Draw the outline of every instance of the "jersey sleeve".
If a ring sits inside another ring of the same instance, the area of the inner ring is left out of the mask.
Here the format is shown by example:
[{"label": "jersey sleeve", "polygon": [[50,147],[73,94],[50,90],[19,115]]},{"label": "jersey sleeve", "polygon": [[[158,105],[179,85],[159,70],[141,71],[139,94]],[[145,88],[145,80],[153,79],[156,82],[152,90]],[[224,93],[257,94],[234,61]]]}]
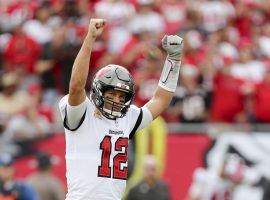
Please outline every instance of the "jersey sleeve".
[{"label": "jersey sleeve", "polygon": [[69,105],[68,100],[68,95],[66,95],[60,100],[59,104],[59,108],[60,112],[64,127],[67,129],[71,131],[75,131],[80,127],[84,120],[86,115],[88,105],[91,104],[89,99],[90,98],[86,97],[85,101],[80,104],[76,106],[73,106]]},{"label": "jersey sleeve", "polygon": [[65,116],[65,112],[68,101],[68,95],[64,95],[66,96],[62,97],[58,105],[62,121],[64,120]]},{"label": "jersey sleeve", "polygon": [[137,131],[141,130],[142,129],[149,125],[153,120],[153,117],[151,113],[147,107],[145,106],[141,107],[143,108],[138,108],[137,106],[133,105],[130,108],[130,116],[128,116],[132,119],[136,119],[132,121],[131,122],[131,127],[132,127],[131,131],[129,135],[129,139],[131,139]]}]

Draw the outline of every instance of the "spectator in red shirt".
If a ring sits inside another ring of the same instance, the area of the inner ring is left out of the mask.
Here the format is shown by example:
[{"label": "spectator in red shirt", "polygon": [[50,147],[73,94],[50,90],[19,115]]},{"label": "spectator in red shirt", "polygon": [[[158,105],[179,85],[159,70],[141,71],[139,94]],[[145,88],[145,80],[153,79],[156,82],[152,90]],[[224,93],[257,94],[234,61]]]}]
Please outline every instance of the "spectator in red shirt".
[{"label": "spectator in red shirt", "polygon": [[136,82],[135,88],[137,95],[135,99],[136,105],[141,106],[145,104],[146,102],[150,100],[151,96],[154,92],[155,90],[153,86],[159,82],[158,74],[160,74],[161,66],[162,68],[161,62],[162,64],[161,59],[164,59],[164,55],[157,47],[154,47],[150,48],[148,53],[145,59],[141,59],[140,63],[138,68],[134,74],[134,78]]},{"label": "spectator in red shirt", "polygon": [[267,72],[265,75],[264,79],[261,84],[258,85],[255,91],[254,102],[254,110],[256,119],[261,123],[269,123],[270,121],[270,108],[269,104],[270,96],[270,70],[269,68]]},{"label": "spectator in red shirt", "polygon": [[241,1],[237,1],[236,8],[236,17],[234,21],[235,25],[239,32],[241,37],[243,37],[250,38],[251,34],[251,32],[250,34],[252,22],[251,19],[251,10]]},{"label": "spectator in red shirt", "polygon": [[6,62],[6,66],[8,71],[13,70],[25,71],[29,73],[33,72],[33,68],[35,63],[37,60],[40,53],[40,46],[31,38],[23,33],[22,28],[21,26],[17,26],[17,27],[14,31],[14,33],[10,40],[4,53],[4,58]]},{"label": "spectator in red shirt", "polygon": [[217,122],[234,122],[239,120],[240,116],[243,116],[244,105],[244,101],[245,99],[243,94],[241,88],[243,85],[243,81],[239,79],[233,77],[230,73],[230,68],[229,66],[225,66],[215,75],[214,80],[214,86],[213,93],[212,108],[211,112],[212,116],[212,121]]},{"label": "spectator in red shirt", "polygon": [[155,48],[157,46],[159,38],[157,35],[153,35],[150,31],[143,30],[138,32],[135,31],[133,34],[124,46],[123,50],[118,54],[118,58],[119,58],[121,64],[125,66],[126,66],[133,74],[135,69],[136,70],[139,65],[140,61],[147,57],[149,52],[151,48]]}]

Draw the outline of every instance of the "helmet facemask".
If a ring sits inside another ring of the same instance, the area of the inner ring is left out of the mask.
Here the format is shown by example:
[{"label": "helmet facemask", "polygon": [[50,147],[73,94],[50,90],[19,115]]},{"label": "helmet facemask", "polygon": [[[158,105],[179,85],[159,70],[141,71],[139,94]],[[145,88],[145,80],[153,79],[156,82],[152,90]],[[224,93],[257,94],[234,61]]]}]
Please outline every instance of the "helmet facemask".
[{"label": "helmet facemask", "polygon": [[[103,111],[106,113],[102,113],[107,116],[105,117],[112,119],[124,117],[130,105],[131,101],[132,100],[127,101],[127,97],[128,93],[126,91],[125,93],[126,97],[125,98],[125,102],[115,102],[110,98],[106,97],[102,97],[104,102]],[[106,105],[110,107],[110,109],[106,108]],[[113,89],[116,90],[118,89]]]},{"label": "helmet facemask", "polygon": [[[109,119],[113,119],[114,120],[118,118],[121,118],[125,116],[132,101],[133,100],[134,92],[130,90],[112,86],[105,86],[105,84],[100,81],[94,81],[92,90],[91,94],[91,98],[94,103],[103,116]],[[111,99],[104,96],[105,92],[111,89],[125,92],[125,102],[121,103],[122,102],[116,102]],[[106,108],[105,105],[106,105],[111,108]]]}]

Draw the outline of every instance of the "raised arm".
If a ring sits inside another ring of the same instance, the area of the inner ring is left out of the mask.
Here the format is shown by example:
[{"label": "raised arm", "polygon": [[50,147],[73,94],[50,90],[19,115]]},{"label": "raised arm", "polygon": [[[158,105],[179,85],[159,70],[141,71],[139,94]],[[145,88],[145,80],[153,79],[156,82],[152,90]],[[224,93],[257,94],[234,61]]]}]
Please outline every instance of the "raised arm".
[{"label": "raised arm", "polygon": [[89,25],[88,32],[84,40],[80,50],[74,62],[69,86],[69,92],[68,101],[71,106],[75,106],[78,105],[84,101],[86,97],[85,87],[89,71],[89,67],[90,57],[94,41],[95,41],[96,37],[100,35],[102,32],[105,24],[105,20],[103,19],[91,19]]},{"label": "raised arm", "polygon": [[146,104],[146,106],[150,111],[154,119],[160,115],[168,106],[173,96],[176,89],[180,70],[182,52],[183,50],[183,39],[178,36],[174,35],[167,36],[166,34],[162,40],[162,45],[163,49],[167,52],[168,55],[164,64],[164,66],[159,82],[159,84],[152,98]]}]

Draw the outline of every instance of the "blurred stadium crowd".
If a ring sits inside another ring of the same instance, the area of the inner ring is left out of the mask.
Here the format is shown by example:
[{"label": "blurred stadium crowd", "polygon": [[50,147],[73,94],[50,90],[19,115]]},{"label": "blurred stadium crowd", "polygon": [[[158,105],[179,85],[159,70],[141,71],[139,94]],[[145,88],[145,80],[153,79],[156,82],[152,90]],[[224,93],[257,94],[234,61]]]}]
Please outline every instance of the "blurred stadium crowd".
[{"label": "blurred stadium crowd", "polygon": [[198,123],[204,122],[251,123],[270,123],[270,108],[269,104],[270,94],[270,0],[34,0],[0,0],[0,139],[0,150],[16,155],[21,152],[22,147],[24,152],[30,151],[28,143],[34,140],[46,137],[57,130],[60,121],[56,103],[67,91],[73,62],[87,30],[89,19],[95,17],[105,18],[107,22],[106,29],[94,46],[91,57],[88,91],[90,88],[91,78],[97,69],[110,63],[123,65],[131,71],[134,77],[136,85],[136,95],[135,104],[141,106],[151,97],[159,79],[165,56],[164,52],[160,50],[160,41],[164,34],[178,34],[185,39],[185,53],[182,63],[180,83],[170,107],[164,114],[164,118],[169,122]]},{"label": "blurred stadium crowd", "polygon": [[267,105],[270,97],[269,75],[270,55],[268,48],[270,44],[270,6],[267,0],[217,0],[213,1],[201,0],[167,0],[163,1],[145,0],[132,0],[128,1],[118,0],[91,1],[83,0],[39,0],[35,1],[23,0],[0,1],[1,12],[0,23],[1,78],[0,109],[2,124],[7,124],[7,119],[13,128],[22,126],[25,116],[32,125],[31,130],[27,130],[30,135],[37,131],[41,133],[48,132],[48,125],[55,122],[55,103],[60,95],[67,93],[72,64],[87,29],[89,18],[94,17],[101,17],[107,19],[106,31],[94,46],[90,66],[92,74],[100,67],[110,63],[120,64],[132,71],[136,84],[137,97],[135,103],[142,106],[153,93],[153,89],[156,85],[163,64],[164,54],[159,48],[161,39],[164,34],[180,34],[185,40],[185,53],[181,75],[181,82],[175,98],[165,118],[169,121],[194,122],[270,122],[270,109]]}]

